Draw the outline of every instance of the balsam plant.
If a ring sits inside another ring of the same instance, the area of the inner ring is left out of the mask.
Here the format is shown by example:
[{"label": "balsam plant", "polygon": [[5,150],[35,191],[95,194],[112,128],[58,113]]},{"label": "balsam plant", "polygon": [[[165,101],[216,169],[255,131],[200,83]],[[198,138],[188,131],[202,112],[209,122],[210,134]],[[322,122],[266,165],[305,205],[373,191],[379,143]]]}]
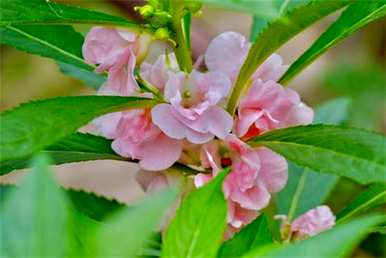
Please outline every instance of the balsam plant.
[{"label": "balsam plant", "polygon": [[[146,5],[134,7],[144,19],[142,23],[98,12],[46,0],[1,0],[0,43],[31,53],[54,59],[63,72],[82,81],[98,93],[94,96],[61,97],[30,102],[1,113],[1,130],[0,134],[1,162],[0,171],[2,175],[32,165],[33,170],[19,187],[3,186],[0,212],[2,241],[1,252],[4,257],[63,257],[76,256],[99,257],[316,257],[345,257],[373,229],[385,223],[385,217],[380,215],[355,216],[385,203],[386,161],[384,136],[367,130],[343,126],[347,113],[348,99],[336,99],[313,110],[302,102],[298,93],[286,87],[287,83],[314,60],[342,39],[369,23],[386,15],[386,2],[382,0],[363,1],[345,0],[254,1],[214,0],[148,0]],[[158,192],[131,207],[88,193],[61,189],[55,185],[47,166],[101,159],[138,163],[141,169],[136,178],[146,192]],[[191,18],[200,13],[202,5],[206,3],[248,12],[254,15],[250,42],[237,32],[224,32],[213,40],[204,54],[193,62],[191,55],[190,32]],[[281,57],[274,52],[293,37],[317,21],[338,10],[341,14],[313,44],[290,66],[284,65]],[[336,215],[324,203],[341,176],[369,187]],[[154,40],[166,44],[165,51],[153,64],[146,60],[147,52]],[[94,24],[84,39],[70,24]],[[101,136],[76,131],[91,121]],[[262,213],[275,197],[276,207]],[[173,202],[177,210],[170,208]]]}]

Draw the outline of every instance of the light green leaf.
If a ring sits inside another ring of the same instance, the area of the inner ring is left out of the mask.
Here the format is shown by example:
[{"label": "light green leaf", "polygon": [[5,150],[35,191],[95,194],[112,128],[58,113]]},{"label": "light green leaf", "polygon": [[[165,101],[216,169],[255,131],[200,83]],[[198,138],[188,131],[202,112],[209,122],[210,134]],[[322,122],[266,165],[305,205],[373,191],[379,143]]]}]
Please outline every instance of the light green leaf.
[{"label": "light green leaf", "polygon": [[284,156],[284,157],[298,165],[308,167],[318,172],[330,173],[350,178],[360,183],[365,184],[375,182],[386,182],[386,156],[384,155],[384,149],[386,137],[382,135],[360,129],[348,128],[340,126],[322,125],[310,125],[308,126],[300,126],[272,131],[256,138],[249,142],[250,145],[255,146],[263,145]]},{"label": "light green leaf", "polygon": [[1,161],[25,158],[40,150],[49,146],[61,139],[73,133],[80,127],[86,124],[94,118],[107,113],[128,109],[150,107],[157,103],[154,100],[135,97],[101,96],[78,96],[76,97],[62,97],[39,101],[35,101],[24,104],[12,110],[6,111],[0,114],[0,121],[1,125],[0,132],[0,137]]},{"label": "light green leaf", "polygon": [[291,257],[302,258],[300,257],[308,258],[310,257],[315,258],[338,257],[350,257],[350,253],[363,238],[368,234],[371,227],[386,221],[385,216],[369,216],[360,218],[345,224],[338,225],[329,231],[322,233],[309,239],[288,245],[279,245],[267,247],[253,251],[242,257],[245,258],[258,258],[256,257],[273,258]]},{"label": "light green leaf", "polygon": [[278,48],[294,36],[318,20],[348,4],[349,0],[340,0],[332,1],[316,0],[293,9],[267,25],[261,32],[252,46],[244,63],[242,66],[234,86],[229,100],[227,109],[232,114],[234,113],[240,98],[247,88],[251,77],[258,67],[267,58]]},{"label": "light green leaf", "polygon": [[89,69],[85,69],[78,67],[74,65],[68,64],[61,62],[57,62],[61,72],[68,76],[72,77],[84,83],[85,85],[97,90],[98,89],[99,89],[106,80],[106,75],[102,74],[98,74],[93,71]]},{"label": "light green leaf", "polygon": [[273,18],[277,17],[280,14],[275,5],[275,2],[271,0],[265,1],[260,1],[240,0],[195,0],[209,5],[232,10],[233,11],[238,11],[250,13],[260,17]]},{"label": "light green leaf", "polygon": [[219,251],[217,256],[218,258],[233,257],[239,257],[249,251],[262,246],[273,243],[273,238],[268,226],[267,216],[264,213],[255,220],[244,228],[229,240],[224,242]]},{"label": "light green leaf", "polygon": [[[100,221],[104,220],[111,215],[111,214],[128,207],[124,204],[119,202],[114,199],[108,199],[105,197],[96,195],[95,193],[90,192],[86,192],[82,190],[68,189],[61,189],[67,195],[76,211],[77,211],[96,221]],[[9,194],[21,187],[13,185],[8,185],[0,184],[0,204],[8,198],[8,194]]]},{"label": "light green leaf", "polygon": [[129,21],[123,18],[110,15],[98,12],[57,3],[51,0],[31,0],[27,1],[21,0],[2,0],[0,3],[1,14],[0,19],[0,25],[32,24],[66,24],[79,23],[92,24],[113,25],[137,28],[141,26],[133,21]]},{"label": "light green leaf", "polygon": [[[287,184],[284,189],[277,194],[277,210],[279,214],[287,214],[289,219],[290,220],[323,203],[327,198],[335,186],[338,180],[338,176],[330,174],[317,173],[308,168],[304,168],[297,166],[293,163],[289,163],[289,175]],[[350,99],[346,98],[339,98],[327,102],[319,106],[315,110],[315,123],[337,124],[341,123],[347,119],[347,113],[350,102]]]},{"label": "light green leaf", "polygon": [[343,209],[337,214],[337,221],[340,223],[371,208],[386,203],[386,184],[376,184],[371,186],[367,189],[361,193],[351,202]]},{"label": "light green leaf", "polygon": [[1,207],[0,216],[0,221],[2,237],[2,248],[0,248],[1,256],[6,257],[63,257],[68,254],[70,242],[68,229],[70,216],[66,200],[64,195],[55,183],[52,175],[50,174],[48,166],[49,161],[46,156],[40,155],[35,158],[33,162],[33,171],[27,175],[20,187],[12,189],[4,203]]},{"label": "light green leaf", "polygon": [[153,232],[157,229],[157,225],[165,215],[165,211],[172,203],[175,200],[177,191],[173,190],[168,190],[148,197],[143,201],[134,207],[126,211],[121,212],[112,217],[108,223],[101,225],[96,234],[92,250],[94,253],[93,257],[136,257],[143,251],[142,249],[147,243]]},{"label": "light green leaf", "polygon": [[[61,140],[46,148],[43,152],[49,154],[53,161],[53,164],[57,165],[82,161],[97,160],[128,160],[116,154],[111,148],[111,141],[101,137],[89,134],[76,133]],[[28,167],[30,157],[19,159],[11,159],[0,163],[0,175],[8,173],[16,169],[22,169]]]},{"label": "light green leaf", "polygon": [[178,258],[182,257],[189,258],[206,258],[215,257],[222,240],[226,224],[226,219],[227,207],[222,190],[222,183],[226,175],[228,170],[225,170],[218,175],[210,182],[201,188],[191,193],[183,202],[180,208],[178,209],[175,217],[170,224],[167,230],[162,247],[162,257],[169,258]]},{"label": "light green leaf", "polygon": [[373,1],[359,1],[349,6],[335,22],[314,42],[312,46],[303,53],[290,67],[280,80],[280,83],[285,84],[289,81],[313,61],[331,47],[352,33],[371,22],[386,15],[386,2],[383,0],[375,0]]},{"label": "light green leaf", "polygon": [[37,25],[23,26],[22,25],[16,26],[8,25],[10,26],[0,27],[0,43],[7,45],[32,54],[35,54],[54,59],[80,68],[89,71],[93,71],[95,67],[86,63],[82,57],[82,53],[83,37],[70,26],[64,25],[53,25],[41,26]]}]

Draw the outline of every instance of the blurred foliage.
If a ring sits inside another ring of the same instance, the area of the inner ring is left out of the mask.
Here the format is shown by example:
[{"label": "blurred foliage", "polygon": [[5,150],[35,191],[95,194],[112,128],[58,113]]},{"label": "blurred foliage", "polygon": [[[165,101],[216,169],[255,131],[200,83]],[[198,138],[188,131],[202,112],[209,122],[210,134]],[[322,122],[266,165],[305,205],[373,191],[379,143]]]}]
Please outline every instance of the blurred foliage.
[{"label": "blurred foliage", "polygon": [[386,97],[386,77],[385,73],[380,65],[372,64],[355,65],[353,64],[341,63],[331,68],[325,75],[323,81],[324,89],[339,96],[349,96],[352,100],[349,110],[348,124],[357,127],[372,129],[380,129],[382,121],[385,117]]}]

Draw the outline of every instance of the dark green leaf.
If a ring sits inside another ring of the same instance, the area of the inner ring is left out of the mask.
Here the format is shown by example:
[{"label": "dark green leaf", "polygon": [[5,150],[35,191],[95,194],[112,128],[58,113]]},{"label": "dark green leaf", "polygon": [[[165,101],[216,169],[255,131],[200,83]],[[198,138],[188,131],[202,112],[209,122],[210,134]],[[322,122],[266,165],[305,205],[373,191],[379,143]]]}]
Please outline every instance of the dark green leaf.
[{"label": "dark green leaf", "polygon": [[79,80],[85,84],[85,85],[90,87],[94,89],[99,89],[106,80],[106,76],[103,74],[97,74],[89,69],[85,69],[78,67],[74,65],[68,64],[62,62],[58,62],[58,65],[61,71],[62,72],[66,75],[74,78]]},{"label": "dark green leaf", "polygon": [[385,204],[386,202],[386,185],[382,184],[377,184],[370,187],[366,190],[360,194],[350,203],[343,209],[337,214],[337,221],[340,223],[350,218],[378,205]]},{"label": "dark green leaf", "polygon": [[82,53],[83,37],[70,26],[64,25],[53,25],[41,26],[37,25],[31,26],[10,26],[0,27],[0,43],[7,45],[32,54],[35,54],[54,59],[80,68],[91,72],[95,67],[85,63],[82,57]]},{"label": "dark green leaf", "polygon": [[31,0],[27,1],[21,0],[2,0],[0,3],[1,14],[0,19],[0,25],[29,24],[64,24],[81,23],[92,24],[115,25],[137,28],[141,26],[133,21],[129,21],[123,18],[110,15],[98,12],[66,5],[53,2],[52,0]]},{"label": "dark green leaf", "polygon": [[128,109],[149,107],[155,104],[155,100],[135,97],[101,96],[78,96],[76,97],[62,97],[39,101],[35,101],[24,104],[12,110],[7,111],[0,114],[0,121],[1,125],[0,132],[0,137],[1,161],[25,158],[36,152],[49,146],[63,138],[73,133],[80,127],[86,124],[94,118],[107,113]]},{"label": "dark green leaf", "polygon": [[319,258],[334,257],[350,257],[349,253],[353,250],[358,243],[368,234],[371,227],[386,221],[385,216],[368,216],[350,222],[350,223],[338,225],[334,228],[309,239],[289,245],[279,245],[267,247],[253,251],[242,258],[253,258],[257,257],[272,258],[294,257],[298,258],[305,257]]},{"label": "dark green leaf", "polygon": [[[116,154],[111,148],[111,141],[101,137],[89,134],[76,133],[67,137],[52,145],[46,148],[43,152],[49,154],[53,161],[53,164],[58,165],[66,163],[93,160],[101,160],[105,159],[112,160],[128,160]],[[29,163],[29,158],[23,158],[21,159],[14,159],[2,162],[0,165],[0,174],[5,174],[17,169],[22,169],[28,167]]]},{"label": "dark green leaf", "polygon": [[210,182],[201,188],[191,193],[183,202],[180,208],[178,209],[175,217],[170,224],[165,235],[162,250],[162,257],[169,258],[177,258],[181,257],[190,258],[206,258],[215,257],[217,250],[221,243],[226,225],[226,219],[227,207],[222,190],[222,183],[226,175],[228,170],[225,170],[218,175]]},{"label": "dark green leaf", "polygon": [[277,130],[267,133],[248,142],[253,146],[263,145],[284,156],[284,157],[298,165],[308,167],[318,172],[329,173],[347,177],[363,184],[386,181],[386,156],[384,155],[385,137],[375,133],[363,130],[338,126],[324,125],[311,125],[307,126],[301,126]]},{"label": "dark green leaf", "polygon": [[[307,168],[303,168],[289,162],[289,175],[287,184],[284,189],[277,194],[277,209],[279,214],[287,214],[289,219],[290,220],[323,203],[327,198],[338,181],[338,177],[335,175],[318,173]],[[341,123],[347,119],[347,111],[350,101],[348,98],[339,98],[325,103],[319,106],[315,110],[315,123],[337,124]]]},{"label": "dark green leaf", "polygon": [[335,22],[315,41],[316,42],[294,62],[279,81],[283,84],[288,82],[314,60],[338,42],[357,30],[371,22],[386,15],[386,2],[383,0],[375,0],[371,1],[359,1],[349,6]]},{"label": "dark green leaf", "polygon": [[63,194],[55,183],[52,175],[49,173],[47,157],[41,155],[34,159],[33,164],[33,172],[29,173],[20,187],[12,189],[1,208],[0,216],[1,232],[4,237],[2,237],[2,247],[0,250],[2,257],[63,257],[68,254],[70,241],[68,232],[70,215],[66,200]]},{"label": "dark green leaf", "polygon": [[217,258],[227,257],[239,257],[249,251],[262,246],[273,243],[272,235],[268,227],[268,223],[266,215],[262,214],[255,220],[244,228],[239,232],[235,234],[233,238],[223,243],[220,249]]},{"label": "dark green leaf", "polygon": [[66,192],[72,202],[72,203],[76,210],[97,221],[101,221],[104,220],[112,214],[117,212],[123,209],[128,208],[128,206],[113,199],[108,199],[102,196],[99,196],[94,193],[90,192],[86,192],[81,190],[68,189]]},{"label": "dark green leaf", "polygon": [[143,247],[147,244],[149,239],[152,235],[152,232],[156,230],[157,224],[164,218],[166,208],[169,207],[176,197],[176,191],[172,190],[168,190],[148,197],[143,201],[132,208],[126,211],[121,212],[112,217],[108,223],[102,225],[98,231],[94,240],[93,253],[94,253],[93,257],[135,257],[143,251]]},{"label": "dark green leaf", "polygon": [[267,25],[261,32],[252,46],[238,76],[228,103],[228,111],[233,114],[238,103],[239,99],[246,90],[248,86],[248,81],[260,64],[282,45],[294,36],[318,20],[348,4],[350,0],[338,0],[334,1],[316,0],[306,5],[303,5],[293,9]]}]

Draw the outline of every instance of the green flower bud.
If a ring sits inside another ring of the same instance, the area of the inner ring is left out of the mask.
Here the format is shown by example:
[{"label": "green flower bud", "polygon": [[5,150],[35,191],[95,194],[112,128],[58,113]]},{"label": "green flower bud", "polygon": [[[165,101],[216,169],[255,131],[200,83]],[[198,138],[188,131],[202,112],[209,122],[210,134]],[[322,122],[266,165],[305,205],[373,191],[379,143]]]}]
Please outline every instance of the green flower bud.
[{"label": "green flower bud", "polygon": [[142,16],[146,18],[149,17],[153,16],[153,15],[155,11],[153,7],[154,6],[149,5],[145,5],[141,7],[135,7],[135,9],[137,12],[138,10],[141,15]]},{"label": "green flower bud", "polygon": [[170,36],[169,30],[166,28],[158,28],[154,34],[154,38],[159,40],[168,39]]}]

